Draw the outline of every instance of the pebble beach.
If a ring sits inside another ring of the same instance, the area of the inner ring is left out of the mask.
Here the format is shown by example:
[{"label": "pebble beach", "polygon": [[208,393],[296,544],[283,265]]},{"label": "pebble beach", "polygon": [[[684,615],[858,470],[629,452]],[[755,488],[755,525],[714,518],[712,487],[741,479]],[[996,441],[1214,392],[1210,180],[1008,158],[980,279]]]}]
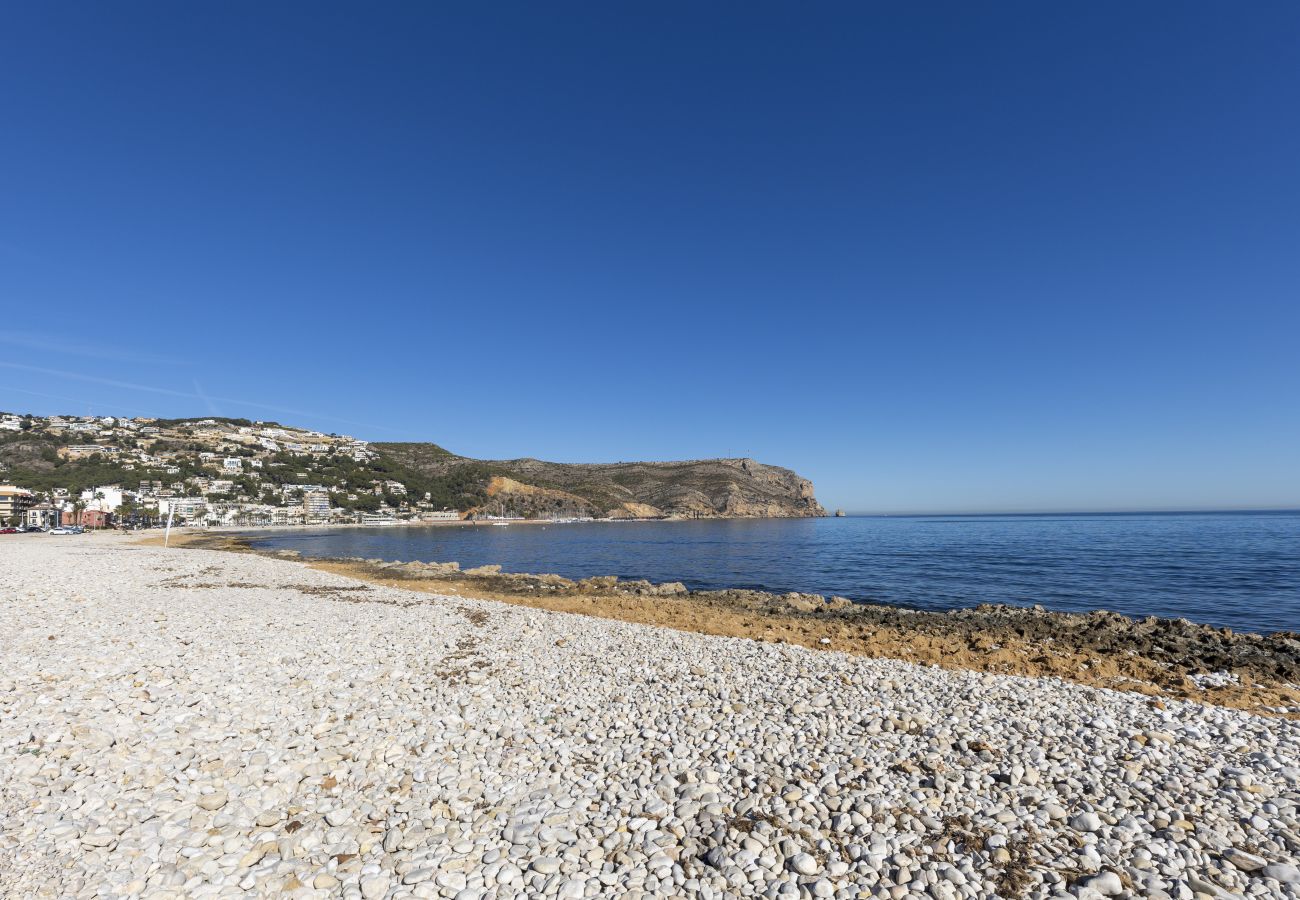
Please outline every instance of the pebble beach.
[{"label": "pebble beach", "polygon": [[942,668],[374,585],[286,560],[212,550],[136,546],[129,538],[31,535],[4,540],[0,563],[0,895],[13,897],[575,898],[1102,898],[1300,898],[1300,722],[1067,682]]}]

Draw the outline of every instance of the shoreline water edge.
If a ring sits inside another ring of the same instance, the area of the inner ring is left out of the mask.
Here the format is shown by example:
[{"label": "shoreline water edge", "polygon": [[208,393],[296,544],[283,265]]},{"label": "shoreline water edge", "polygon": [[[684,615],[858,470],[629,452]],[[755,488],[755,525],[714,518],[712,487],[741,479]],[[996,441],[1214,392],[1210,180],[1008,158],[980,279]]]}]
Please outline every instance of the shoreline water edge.
[{"label": "shoreline water edge", "polygon": [[308,556],[433,562],[458,561],[463,568],[499,563],[511,573],[558,573],[572,579],[609,575],[660,582],[681,581],[693,590],[746,589],[776,593],[813,593],[917,610],[943,610],[995,604],[1083,613],[1104,609],[1139,619],[1151,615],[1258,633],[1300,630],[1300,513],[1259,515],[1218,513],[1197,515],[1014,517],[953,517],[708,520],[625,524],[577,523],[554,527],[356,528],[273,533],[249,530],[256,547],[293,550]]},{"label": "shoreline water edge", "polygon": [[493,565],[462,569],[457,562],[403,562],[379,559],[302,557],[294,550],[255,548],[256,535],[241,531],[204,530],[174,536],[179,545],[299,560],[311,567],[364,581],[428,593],[470,597],[715,635],[739,637],[980,672],[1056,677],[1091,686],[1216,704],[1300,720],[1300,634],[1282,631],[1266,634],[1239,632],[1179,619],[1135,618],[1104,611],[1082,614],[1018,606],[988,605],[945,611],[924,611],[807,593],[773,593],[748,589],[690,590],[680,583],[654,583],[611,576],[571,579],[552,574],[508,573]]}]

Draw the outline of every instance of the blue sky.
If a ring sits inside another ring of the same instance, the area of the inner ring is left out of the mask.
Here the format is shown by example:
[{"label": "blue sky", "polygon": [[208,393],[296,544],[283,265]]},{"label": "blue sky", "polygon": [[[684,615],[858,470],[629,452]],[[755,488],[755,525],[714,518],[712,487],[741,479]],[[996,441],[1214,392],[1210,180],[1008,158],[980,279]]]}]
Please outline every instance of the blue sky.
[{"label": "blue sky", "polygon": [[267,418],[382,440],[433,440],[466,455],[584,461],[748,455],[806,473],[826,505],[858,511],[959,511],[1300,506],[1300,7],[1293,3],[883,4],[9,4],[0,45],[0,409]]}]

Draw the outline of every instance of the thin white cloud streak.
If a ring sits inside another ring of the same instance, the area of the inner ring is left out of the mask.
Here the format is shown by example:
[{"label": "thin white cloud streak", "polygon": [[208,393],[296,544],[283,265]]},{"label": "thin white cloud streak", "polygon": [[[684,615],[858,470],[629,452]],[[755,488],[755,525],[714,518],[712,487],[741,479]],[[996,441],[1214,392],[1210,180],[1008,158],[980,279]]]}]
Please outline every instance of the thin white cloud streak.
[{"label": "thin white cloud streak", "polygon": [[192,381],[196,395],[204,401],[210,415],[220,416],[221,414],[212,399],[206,395],[196,377]]},{"label": "thin white cloud streak", "polygon": [[121,389],[207,402],[218,402],[283,414],[297,416],[393,433],[401,433],[389,427],[354,421],[293,408],[282,407],[233,398],[215,396],[209,397],[198,393],[164,388],[73,372],[8,361],[0,361],[0,368],[4,368],[95,384]]},{"label": "thin white cloud streak", "polygon": [[[69,396],[34,391],[5,385],[0,387],[0,397],[9,392],[47,399],[63,401],[80,405],[84,404],[92,408],[96,407],[106,410],[113,410],[117,412],[104,414],[114,414],[122,412],[128,412],[146,416],[150,415],[150,410],[119,404],[110,404],[97,401],[90,401],[85,398],[67,397]],[[75,411],[63,410],[62,414],[71,414]],[[5,411],[13,412],[20,412],[17,408]]]},{"label": "thin white cloud streak", "polygon": [[125,351],[117,348],[101,347],[83,342],[27,332],[0,331],[0,343],[35,351],[145,365],[186,365],[185,361],[173,358]]},{"label": "thin white cloud streak", "polygon": [[63,378],[111,387],[176,397],[195,399],[197,395],[188,392],[137,384],[108,378],[8,361],[0,361],[0,367],[55,377]]}]

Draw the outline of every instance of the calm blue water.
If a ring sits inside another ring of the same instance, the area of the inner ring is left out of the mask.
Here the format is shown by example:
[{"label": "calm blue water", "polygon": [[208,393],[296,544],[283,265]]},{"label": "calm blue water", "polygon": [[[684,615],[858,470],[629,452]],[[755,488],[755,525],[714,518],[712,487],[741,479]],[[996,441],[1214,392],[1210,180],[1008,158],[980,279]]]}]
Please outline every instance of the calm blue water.
[{"label": "calm blue water", "polygon": [[857,600],[928,609],[945,609],[982,603],[1039,604],[1057,610],[1084,611],[1102,608],[1137,616],[1181,617],[1240,630],[1300,630],[1300,513],[949,517],[854,517],[838,519],[756,520],[356,529],[254,535],[256,546],[297,550],[304,555],[460,562],[464,566],[500,563],[507,572],[556,573],[573,578],[608,574],[659,581],[680,581],[695,589],[732,587],[839,594]]}]

